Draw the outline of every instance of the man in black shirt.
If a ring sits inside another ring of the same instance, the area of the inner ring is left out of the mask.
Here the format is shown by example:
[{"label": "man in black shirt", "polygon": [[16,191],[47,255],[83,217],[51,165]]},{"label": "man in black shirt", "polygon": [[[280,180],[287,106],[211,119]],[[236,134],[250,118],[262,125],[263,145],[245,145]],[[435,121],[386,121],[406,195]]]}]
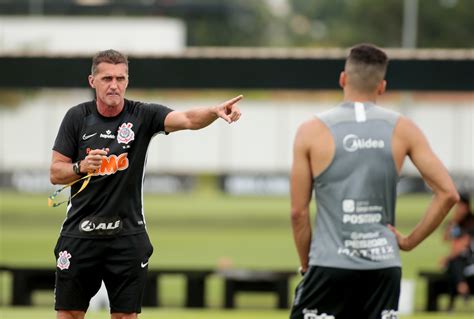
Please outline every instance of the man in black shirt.
[{"label": "man in black shirt", "polygon": [[[241,95],[214,107],[194,108],[183,112],[175,111],[165,106],[132,101],[124,98],[128,82],[128,61],[126,56],[114,50],[108,50],[97,53],[93,59],[89,85],[95,89],[96,99],[71,108],[64,117],[54,144],[50,174],[52,184],[67,184],[87,174],[93,174],[89,184],[79,196],[69,199],[67,213],[55,251],[57,261],[55,299],[55,307],[58,319],[83,319],[89,303],[104,281],[109,295],[112,319],[135,319],[140,311],[149,258],[154,250],[146,232],[142,198],[143,178],[149,142],[154,135],[186,129],[202,129],[220,117],[229,123],[237,121],[241,114],[235,103],[242,99]],[[77,193],[82,185],[72,185],[71,194]]]}]

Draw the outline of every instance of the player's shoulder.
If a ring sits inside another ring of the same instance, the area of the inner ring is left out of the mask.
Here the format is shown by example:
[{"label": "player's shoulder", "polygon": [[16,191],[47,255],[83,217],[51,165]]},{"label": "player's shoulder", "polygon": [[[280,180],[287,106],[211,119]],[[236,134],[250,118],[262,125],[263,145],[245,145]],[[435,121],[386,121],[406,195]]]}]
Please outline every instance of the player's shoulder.
[{"label": "player's shoulder", "polygon": [[328,129],[324,122],[319,118],[315,116],[313,116],[313,117],[303,122],[299,125],[297,134],[301,136],[301,135],[305,135],[312,136],[316,135],[319,133]]},{"label": "player's shoulder", "polygon": [[325,125],[323,121],[318,117],[316,116],[314,116],[306,120],[300,124],[300,128],[309,129],[313,129],[311,130],[318,129],[325,127]]},{"label": "player's shoulder", "polygon": [[71,107],[67,112],[67,115],[71,117],[77,117],[82,118],[86,116],[91,113],[92,107],[96,107],[94,101],[86,101]]},{"label": "player's shoulder", "polygon": [[160,104],[156,103],[145,102],[133,100],[125,99],[125,104],[126,102],[127,107],[132,113],[141,111],[143,112],[152,111],[156,111],[161,109],[166,108],[166,107]]},{"label": "player's shoulder", "polygon": [[406,133],[410,134],[411,132],[415,130],[419,130],[419,129],[415,122],[409,118],[405,116],[400,114],[398,118],[397,119],[396,131],[398,131],[402,133]]},{"label": "player's shoulder", "polygon": [[387,122],[389,122],[395,125],[402,116],[402,114],[394,110],[379,106],[380,105],[373,104],[371,108],[369,109],[369,113],[368,115],[369,119],[374,119],[383,120]]},{"label": "player's shoulder", "polygon": [[426,139],[422,131],[414,121],[409,118],[405,116],[401,115],[398,120],[394,130],[394,138],[402,141],[408,145],[413,145],[413,146],[426,143]]}]

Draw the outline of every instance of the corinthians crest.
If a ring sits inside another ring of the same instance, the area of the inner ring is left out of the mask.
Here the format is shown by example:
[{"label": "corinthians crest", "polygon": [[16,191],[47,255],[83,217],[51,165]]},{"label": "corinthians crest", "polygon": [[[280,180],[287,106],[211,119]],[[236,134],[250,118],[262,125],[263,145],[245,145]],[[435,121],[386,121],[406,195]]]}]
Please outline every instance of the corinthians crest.
[{"label": "corinthians crest", "polygon": [[71,254],[66,251],[61,251],[60,253],[59,251],[59,256],[57,260],[57,267],[61,270],[69,269],[70,264],[70,260],[69,260],[72,256]]},{"label": "corinthians crest", "polygon": [[130,142],[134,140],[134,133],[132,129],[133,125],[133,124],[129,122],[130,123],[123,123],[119,128],[117,134],[117,139],[118,143],[128,144]]}]

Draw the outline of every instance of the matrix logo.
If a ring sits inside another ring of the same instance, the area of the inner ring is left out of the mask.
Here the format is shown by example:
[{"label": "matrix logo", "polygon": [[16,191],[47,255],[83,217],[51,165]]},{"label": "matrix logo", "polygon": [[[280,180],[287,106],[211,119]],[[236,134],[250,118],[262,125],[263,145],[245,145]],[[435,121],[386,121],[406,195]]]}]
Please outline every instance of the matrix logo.
[{"label": "matrix logo", "polygon": [[359,138],[357,135],[353,134],[349,134],[344,137],[343,142],[343,146],[346,151],[350,152],[354,152],[358,150],[384,148],[384,142],[383,140],[367,139]]},{"label": "matrix logo", "polygon": [[335,316],[326,314],[327,313],[318,314],[318,310],[316,309],[313,310],[304,308],[303,311],[304,319],[335,319]]},{"label": "matrix logo", "polygon": [[397,319],[398,317],[398,312],[395,310],[383,310],[381,314],[382,319]]}]

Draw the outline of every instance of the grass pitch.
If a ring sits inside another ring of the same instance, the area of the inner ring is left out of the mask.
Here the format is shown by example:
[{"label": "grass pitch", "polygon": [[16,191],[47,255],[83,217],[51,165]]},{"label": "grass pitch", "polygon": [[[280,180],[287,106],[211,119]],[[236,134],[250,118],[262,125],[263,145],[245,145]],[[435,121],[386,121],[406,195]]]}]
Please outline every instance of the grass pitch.
[{"label": "grass pitch", "polygon": [[[167,309],[158,310],[154,309],[144,309],[144,312],[138,317],[141,319],[288,319],[288,311],[249,310],[235,310],[231,311],[215,310],[193,310]],[[11,319],[24,319],[28,318],[43,319],[49,319],[55,317],[52,310],[41,308],[10,308],[8,309],[0,309],[0,318]],[[452,314],[440,313],[438,314],[418,314],[407,316],[401,316],[400,319],[444,319],[448,318],[457,319],[472,319],[473,315],[468,313],[462,314]],[[89,312],[86,316],[87,319],[102,319],[111,317],[106,311],[100,312]]]},{"label": "grass pitch", "polygon": [[[195,268],[204,267],[217,268],[222,262],[238,268],[263,269],[297,269],[298,261],[293,242],[289,216],[289,199],[285,197],[234,197],[213,193],[195,195],[145,196],[145,210],[148,229],[155,251],[150,261],[150,268],[166,267]],[[0,196],[0,264],[15,266],[28,266],[55,267],[53,251],[65,213],[65,207],[51,208],[46,207],[46,195],[40,195],[2,192]],[[162,278],[160,285],[163,309],[145,309],[141,318],[194,318],[226,319],[237,318],[247,319],[258,318],[287,318],[287,311],[274,311],[275,297],[268,294],[241,294],[237,299],[238,311],[220,311],[223,301],[223,284],[220,278],[211,278],[208,284],[206,302],[212,309],[203,311],[176,309],[184,303],[185,280],[176,275]],[[413,251],[409,253],[402,253],[403,269],[403,278],[414,280],[416,284],[414,307],[416,312],[421,312],[424,306],[425,284],[416,274],[422,269],[439,270],[438,260],[447,253],[447,246],[442,241],[439,230]],[[397,227],[406,234],[418,222],[429,200],[429,195],[399,197],[397,209]],[[34,304],[40,307],[24,309],[0,308],[0,318],[50,318],[54,316],[51,307],[53,300],[52,291],[45,291],[34,294]],[[11,279],[4,275],[0,275],[0,305],[6,306],[10,297]],[[474,300],[466,305],[459,300],[456,308],[459,315],[448,314],[450,318],[473,318]],[[443,316],[423,315],[401,318],[447,318],[445,312]],[[89,318],[107,318],[106,313],[97,314],[91,313]],[[441,300],[442,308],[447,304],[447,300]],[[291,286],[298,282],[296,276]]]}]

